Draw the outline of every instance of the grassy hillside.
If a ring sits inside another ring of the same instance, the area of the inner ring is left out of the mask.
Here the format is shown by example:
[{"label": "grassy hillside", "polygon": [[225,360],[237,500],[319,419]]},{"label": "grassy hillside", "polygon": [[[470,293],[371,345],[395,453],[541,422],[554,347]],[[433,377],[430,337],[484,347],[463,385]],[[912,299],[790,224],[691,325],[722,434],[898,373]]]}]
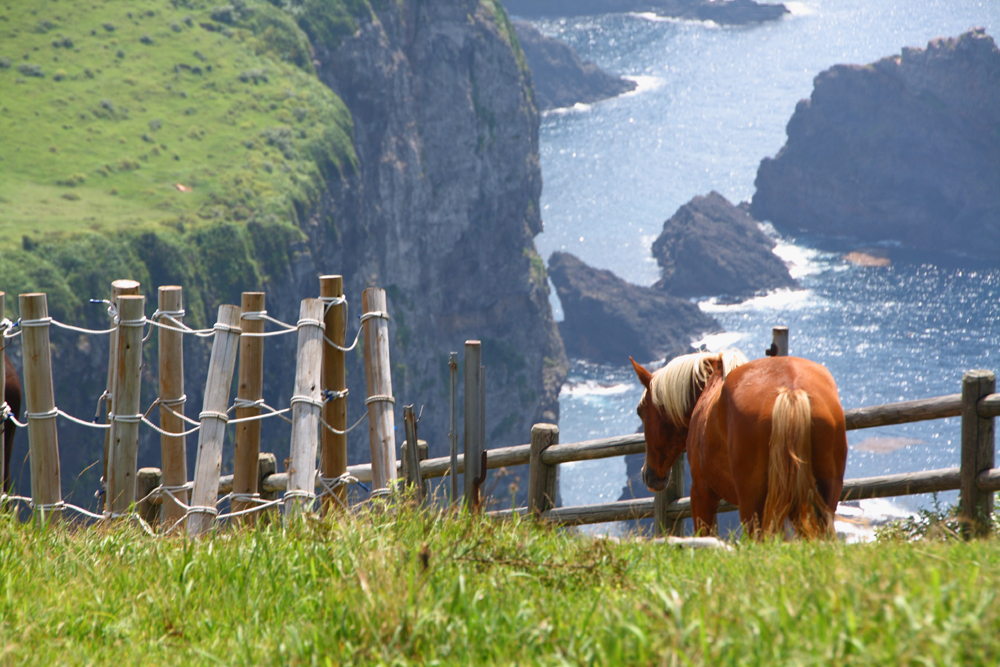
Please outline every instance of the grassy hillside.
[{"label": "grassy hillside", "polygon": [[[347,5],[339,0],[308,0],[304,2],[236,2],[230,5],[192,0],[42,0],[30,3],[0,0],[0,248],[0,288],[11,294],[29,288],[50,291],[57,313],[74,310],[92,296],[104,296],[109,279],[130,276],[151,281],[147,286],[176,281],[196,289],[217,279],[250,289],[266,279],[270,264],[287,263],[281,253],[296,231],[300,216],[319,198],[326,180],[352,173],[356,160],[351,143],[351,117],[341,101],[315,77],[307,33],[334,42],[353,28],[353,14],[370,10],[362,0]],[[215,302],[233,295],[224,294],[191,294]],[[163,254],[178,256],[178,265],[163,261]]]},{"label": "grassy hillside", "polygon": [[0,664],[519,664],[667,665],[904,664],[996,664],[1000,656],[1000,608],[995,603],[1000,580],[1000,549],[997,542],[842,544],[734,544],[734,552],[686,551],[646,542],[607,543],[519,521],[502,522],[403,512],[365,512],[355,518],[224,533],[197,544],[180,539],[155,540],[128,526],[100,529],[34,528],[0,516]]}]

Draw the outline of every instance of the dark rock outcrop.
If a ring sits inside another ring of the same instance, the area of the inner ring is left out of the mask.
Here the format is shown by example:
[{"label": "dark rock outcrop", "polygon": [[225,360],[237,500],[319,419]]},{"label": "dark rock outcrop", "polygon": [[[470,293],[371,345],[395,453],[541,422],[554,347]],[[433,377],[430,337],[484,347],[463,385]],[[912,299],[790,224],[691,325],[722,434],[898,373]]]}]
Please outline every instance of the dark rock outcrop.
[{"label": "dark rock outcrop", "polygon": [[504,0],[504,4],[511,13],[526,18],[583,16],[610,13],[639,12],[652,12],[662,16],[706,21],[710,20],[720,24],[738,25],[779,19],[788,12],[784,5],[758,3],[751,0]]},{"label": "dark rock outcrop", "polygon": [[735,206],[714,190],[706,196],[697,196],[681,207],[664,225],[663,230],[652,246],[652,251],[661,269],[661,279],[654,286],[680,297],[729,296],[748,296],[764,290],[796,286],[786,266],[773,252],[774,241],[760,230],[757,223],[743,208]]},{"label": "dark rock outcrop", "polygon": [[690,342],[699,334],[719,328],[715,320],[700,311],[696,305],[655,289],[630,284],[609,271],[592,268],[570,253],[555,252],[549,259],[549,273],[563,307],[565,318],[559,326],[569,356],[605,363],[620,364],[630,356],[642,362],[671,357],[691,351]]},{"label": "dark rock outcrop", "polygon": [[846,237],[868,243],[891,240],[919,250],[962,254],[1000,264],[1000,51],[992,38],[976,29],[956,38],[931,40],[926,49],[911,48],[867,66],[838,65],[817,75],[811,99],[800,101],[787,127],[788,141],[775,158],[761,161],[750,211],[758,219],[772,221],[779,230],[804,230],[830,237]]},{"label": "dark rock outcrop", "polygon": [[637,83],[607,73],[592,62],[582,62],[574,50],[567,44],[557,39],[544,35],[530,24],[522,21],[514,21],[513,24],[530,69],[538,108],[542,110],[572,106],[577,103],[589,103],[616,96],[635,89]]}]

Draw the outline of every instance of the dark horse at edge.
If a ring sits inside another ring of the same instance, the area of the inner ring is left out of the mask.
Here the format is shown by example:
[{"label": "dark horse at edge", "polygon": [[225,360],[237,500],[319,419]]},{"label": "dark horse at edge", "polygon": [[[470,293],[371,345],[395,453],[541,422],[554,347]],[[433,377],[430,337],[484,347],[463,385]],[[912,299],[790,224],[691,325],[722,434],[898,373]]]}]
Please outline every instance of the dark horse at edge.
[{"label": "dark horse at edge", "polygon": [[[4,399],[9,406],[10,414],[19,419],[22,400],[22,393],[21,384],[16,371],[9,357],[5,355],[5,388]],[[10,465],[13,449],[13,444],[16,426],[10,419],[4,419],[3,426],[3,439],[4,443],[3,458],[3,475],[2,486],[3,492],[9,494],[11,489],[10,472]]]}]

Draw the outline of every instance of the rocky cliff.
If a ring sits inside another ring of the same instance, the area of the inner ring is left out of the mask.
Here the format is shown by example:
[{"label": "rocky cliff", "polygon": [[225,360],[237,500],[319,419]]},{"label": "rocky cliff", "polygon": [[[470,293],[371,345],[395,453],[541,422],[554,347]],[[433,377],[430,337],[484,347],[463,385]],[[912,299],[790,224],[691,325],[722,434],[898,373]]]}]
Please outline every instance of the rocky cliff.
[{"label": "rocky cliff", "polygon": [[514,25],[522,48],[530,68],[536,103],[540,110],[573,106],[578,103],[590,103],[635,90],[637,83],[607,73],[591,62],[582,62],[574,50],[564,42],[544,35],[531,24],[515,20]]},{"label": "rocky cliff", "polygon": [[710,20],[720,24],[746,24],[779,19],[789,11],[781,4],[758,3],[752,0],[541,0],[504,0],[504,4],[512,14],[526,18],[583,16],[610,13],[639,12],[652,12],[661,16],[706,21]]},{"label": "rocky cliff", "polygon": [[[461,351],[465,339],[481,339],[487,380],[487,447],[527,443],[532,423],[558,419],[558,392],[568,365],[548,301],[547,274],[532,239],[541,229],[539,206],[538,117],[526,64],[504,10],[491,0],[455,0],[243,2],[216,8],[165,7],[140,13],[121,3],[98,7],[70,0],[44,21],[15,7],[12,34],[53,49],[70,74],[36,78],[4,66],[0,74],[47,95],[80,89],[81,99],[66,109],[67,120],[33,111],[28,93],[23,110],[5,99],[14,120],[62,122],[66,139],[79,129],[80,144],[60,143],[60,168],[77,159],[84,166],[69,187],[62,172],[16,175],[37,180],[68,213],[59,233],[29,222],[22,248],[7,248],[0,260],[0,281],[9,294],[38,289],[49,292],[51,313],[65,321],[106,327],[100,308],[85,305],[87,298],[105,296],[112,278],[141,279],[151,313],[157,285],[183,284],[190,324],[210,326],[219,303],[238,303],[241,290],[266,290],[269,314],[294,323],[301,298],[317,295],[319,274],[342,273],[351,306],[348,335],[356,332],[362,288],[375,285],[387,289],[397,423],[405,403],[424,407],[418,435],[430,442],[432,456],[447,453],[448,351]],[[91,415],[106,378],[107,340],[54,333],[56,404],[79,417]],[[85,502],[98,483],[96,468],[80,471],[101,458],[103,434],[60,422],[64,491]],[[270,340],[265,351],[265,400],[274,407],[287,407],[294,374],[294,336]],[[193,339],[186,343],[187,414],[196,415],[201,407],[209,345]],[[348,355],[348,418],[364,412],[364,376],[360,353]],[[265,420],[262,450],[288,456],[288,427]],[[93,170],[89,153],[113,145],[142,155]],[[146,353],[142,404],[147,406],[156,393],[155,344]],[[159,437],[146,430],[140,445],[140,465],[159,465]],[[366,428],[349,437],[350,462],[370,461]],[[118,227],[104,228],[81,212],[91,212],[131,210]],[[130,110],[102,90],[118,90],[126,74],[134,91]],[[27,438],[20,434],[15,455],[25,491]],[[21,158],[0,144],[0,172]],[[110,131],[122,140],[85,143]],[[188,439],[189,469],[193,469],[196,446]],[[0,198],[13,211],[21,201]],[[81,114],[92,96],[95,112]]]},{"label": "rocky cliff", "polygon": [[931,40],[926,49],[910,48],[866,66],[838,65],[817,75],[811,97],[799,103],[787,127],[788,141],[775,158],[764,158],[759,167],[751,212],[757,219],[772,221],[782,231],[807,231],[829,237],[843,237],[867,243],[888,241],[938,253],[942,251],[975,257],[991,263],[1000,262],[1000,53],[993,39],[979,29],[954,38]]},{"label": "rocky cliff", "polygon": [[692,340],[702,334],[718,329],[718,324],[691,302],[666,294],[661,290],[629,284],[609,271],[592,268],[571,254],[556,252],[549,258],[549,271],[563,307],[565,318],[559,327],[569,356],[598,362],[620,365],[631,356],[642,363],[672,357],[690,352]]},{"label": "rocky cliff", "polygon": [[736,297],[749,296],[761,291],[796,285],[783,261],[772,252],[775,242],[760,230],[757,222],[743,208],[734,206],[720,194],[714,191],[706,195],[693,198],[664,223],[663,230],[651,248],[661,269],[661,278],[654,286],[677,296],[698,297],[726,295]]}]

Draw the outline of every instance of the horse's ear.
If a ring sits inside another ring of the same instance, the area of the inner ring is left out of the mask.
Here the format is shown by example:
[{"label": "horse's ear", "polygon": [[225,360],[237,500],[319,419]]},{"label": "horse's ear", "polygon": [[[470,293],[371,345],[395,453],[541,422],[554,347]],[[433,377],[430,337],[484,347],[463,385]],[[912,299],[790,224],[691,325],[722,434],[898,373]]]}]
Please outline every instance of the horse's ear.
[{"label": "horse's ear", "polygon": [[646,369],[640,365],[630,356],[629,358],[638,377],[643,386],[648,389],[653,375]]},{"label": "horse's ear", "polygon": [[723,356],[720,354],[717,356],[709,358],[709,363],[712,369],[711,375],[719,372],[721,376],[725,380],[725,366]]}]

